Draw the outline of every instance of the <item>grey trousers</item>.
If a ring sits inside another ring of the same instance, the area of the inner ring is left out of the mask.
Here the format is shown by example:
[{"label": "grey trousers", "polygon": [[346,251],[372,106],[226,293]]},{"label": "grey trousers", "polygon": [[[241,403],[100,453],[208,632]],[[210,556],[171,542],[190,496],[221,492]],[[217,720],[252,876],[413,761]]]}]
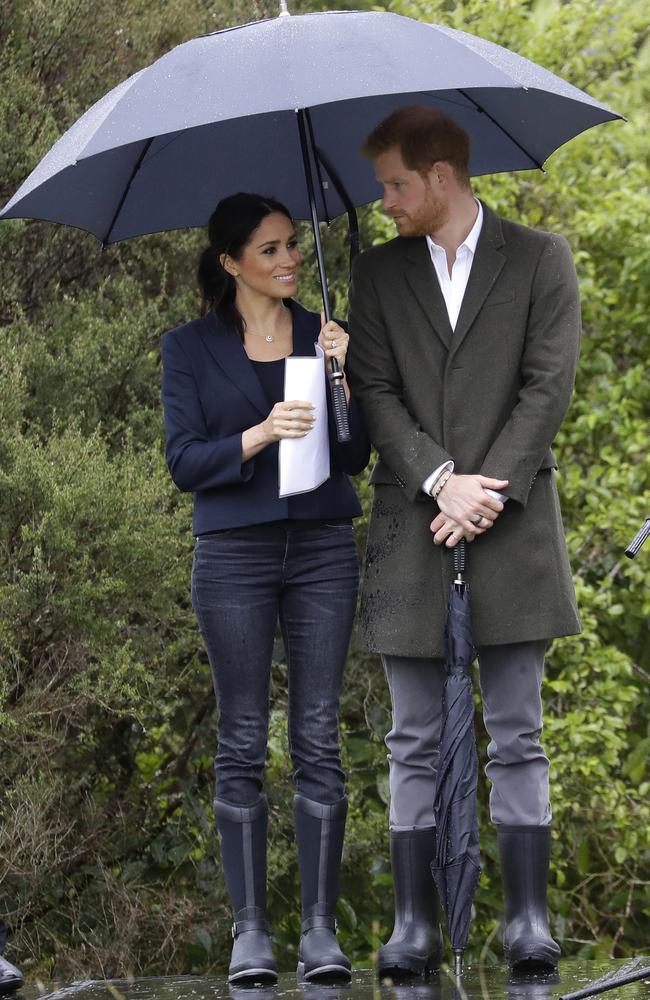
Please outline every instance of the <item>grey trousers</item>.
[{"label": "grey trousers", "polygon": [[[540,742],[542,727],[541,687],[547,642],[543,641],[479,648],[479,674],[485,727],[490,738],[486,774],[491,783],[490,812],[492,822],[501,825],[548,825],[552,821],[549,794],[549,761]],[[433,827],[435,823],[432,809],[442,717],[442,694],[445,681],[444,660],[382,656],[392,702],[393,725],[385,740],[389,752],[390,826],[393,831]]]}]

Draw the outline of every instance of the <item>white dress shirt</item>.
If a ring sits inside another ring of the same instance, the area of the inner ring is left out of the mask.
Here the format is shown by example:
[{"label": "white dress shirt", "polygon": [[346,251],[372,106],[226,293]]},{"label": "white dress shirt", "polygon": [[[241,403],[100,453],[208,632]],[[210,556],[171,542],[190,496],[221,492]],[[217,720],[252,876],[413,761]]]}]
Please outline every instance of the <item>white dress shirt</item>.
[{"label": "white dress shirt", "polygon": [[466,238],[457,249],[451,272],[449,273],[446,250],[427,235],[426,240],[431,258],[445,302],[451,327],[455,328],[472,267],[477,244],[483,224],[483,211],[481,203],[475,198],[478,209],[477,217],[472,228]]},{"label": "white dress shirt", "polygon": [[[483,222],[483,209],[479,200],[475,199],[478,209],[476,220],[467,236],[457,249],[450,275],[448,265],[446,250],[429,236],[425,237],[447,310],[449,321],[453,332],[457,322],[470,274]],[[433,485],[445,470],[454,471],[454,462],[447,462],[437,468],[423,483],[421,489],[429,495]],[[490,495],[505,501],[506,497],[492,490],[486,490]]]}]

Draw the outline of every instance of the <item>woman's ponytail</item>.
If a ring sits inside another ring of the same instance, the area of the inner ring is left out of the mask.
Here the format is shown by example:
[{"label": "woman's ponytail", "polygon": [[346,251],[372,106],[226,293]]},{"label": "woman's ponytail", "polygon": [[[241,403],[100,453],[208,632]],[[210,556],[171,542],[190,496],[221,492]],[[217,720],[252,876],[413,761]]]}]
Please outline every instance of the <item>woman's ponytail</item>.
[{"label": "woman's ponytail", "polygon": [[223,268],[218,258],[217,252],[212,246],[208,246],[201,254],[197,270],[197,278],[202,297],[202,316],[212,309],[219,314],[221,304],[234,302],[236,290],[234,278]]}]

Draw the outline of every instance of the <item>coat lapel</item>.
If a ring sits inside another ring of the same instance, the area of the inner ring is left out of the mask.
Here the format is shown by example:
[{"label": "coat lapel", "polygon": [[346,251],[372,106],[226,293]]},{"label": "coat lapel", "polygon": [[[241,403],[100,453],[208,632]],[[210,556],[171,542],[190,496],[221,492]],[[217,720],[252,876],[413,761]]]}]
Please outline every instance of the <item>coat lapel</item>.
[{"label": "coat lapel", "polygon": [[451,354],[455,353],[463,341],[504,265],[506,259],[502,249],[505,242],[500,221],[496,215],[483,204],[484,217],[475,256],[451,343]]},{"label": "coat lapel", "polygon": [[214,313],[209,312],[204,318],[201,330],[201,337],[206,348],[215,361],[228,377],[249,401],[264,417],[268,415],[271,405],[247,356],[240,338],[236,332],[227,329],[217,318]]},{"label": "coat lapel", "polygon": [[314,345],[318,338],[320,327],[320,322],[316,315],[308,311],[291,299],[289,305],[292,313],[293,323],[293,356],[303,357],[315,356],[315,350]]},{"label": "coat lapel", "polygon": [[427,320],[447,349],[450,345],[452,340],[452,332],[445,303],[426,242],[424,238],[408,239],[406,251],[407,262],[406,279],[423,311]]}]

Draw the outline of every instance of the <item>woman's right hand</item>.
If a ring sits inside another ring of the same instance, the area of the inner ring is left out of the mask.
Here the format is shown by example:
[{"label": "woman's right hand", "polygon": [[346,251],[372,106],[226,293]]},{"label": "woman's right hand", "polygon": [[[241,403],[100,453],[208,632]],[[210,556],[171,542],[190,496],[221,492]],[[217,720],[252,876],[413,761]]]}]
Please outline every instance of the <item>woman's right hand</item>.
[{"label": "woman's right hand", "polygon": [[291,401],[283,401],[276,403],[266,419],[261,425],[267,443],[275,442],[285,438],[297,438],[304,437],[314,425],[315,417],[315,409],[312,403],[296,400]]},{"label": "woman's right hand", "polygon": [[277,402],[266,419],[262,422],[244,431],[242,435],[242,461],[246,461],[253,457],[270,444],[285,439],[304,437],[313,427],[315,416],[313,404],[304,401],[294,400]]}]

